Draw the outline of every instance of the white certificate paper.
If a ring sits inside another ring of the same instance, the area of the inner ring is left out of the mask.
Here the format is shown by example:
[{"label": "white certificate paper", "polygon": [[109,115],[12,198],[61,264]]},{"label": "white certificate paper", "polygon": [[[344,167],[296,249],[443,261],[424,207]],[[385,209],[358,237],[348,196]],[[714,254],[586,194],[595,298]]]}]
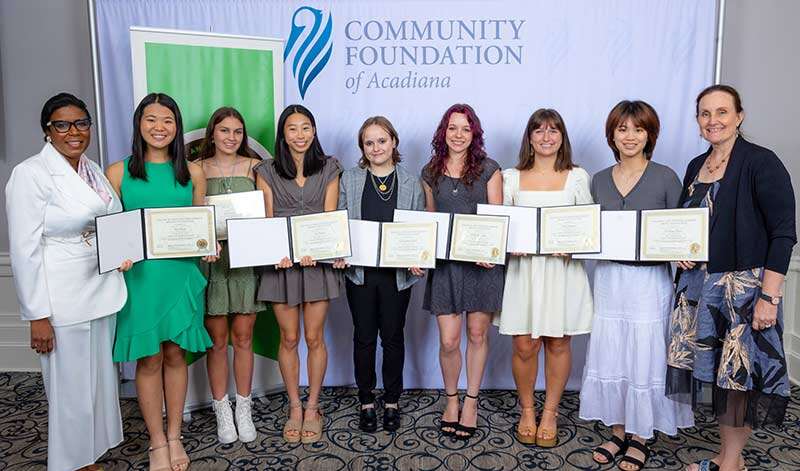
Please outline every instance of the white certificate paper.
[{"label": "white certificate paper", "polygon": [[682,208],[665,210],[650,210],[641,212],[640,259],[644,261],[708,261],[708,247],[709,213],[708,208]]},{"label": "white certificate paper", "polygon": [[540,208],[540,254],[567,253],[596,253],[601,251],[601,207],[597,204],[582,205]]},{"label": "white certificate paper", "polygon": [[116,269],[126,260],[137,262],[145,259],[144,248],[142,237],[142,210],[139,209],[96,217],[96,234],[99,272],[102,274]]},{"label": "white certificate paper", "polygon": [[601,211],[601,232],[602,248],[601,252],[594,254],[574,254],[573,259],[587,259],[621,261],[637,261],[638,211],[621,210],[619,211]]},{"label": "white certificate paper", "polygon": [[509,222],[507,252],[512,253],[537,254],[538,248],[538,208],[519,206],[507,206],[484,204],[477,204],[477,214],[494,215],[504,215],[509,217]]},{"label": "white certificate paper", "polygon": [[378,267],[378,256],[380,240],[381,223],[373,221],[357,220],[349,220],[350,238],[352,249],[352,255],[344,260],[347,263],[354,266]]},{"label": "white certificate paper", "polygon": [[403,223],[399,222],[389,223],[382,223],[381,230],[380,259],[379,263],[381,267],[390,267],[407,268],[411,267],[428,268],[435,268],[437,232],[437,222],[429,222]]},{"label": "white certificate paper", "polygon": [[214,210],[214,206],[189,206],[172,208],[144,208],[144,221],[146,253],[148,259],[199,257],[210,255],[216,255],[216,236]]},{"label": "white certificate paper", "polygon": [[454,214],[451,235],[449,258],[452,260],[501,264],[505,263],[509,218],[508,216],[500,216],[461,214]]},{"label": "white certificate paper", "polygon": [[395,209],[393,218],[394,222],[437,222],[437,243],[436,258],[441,259],[447,259],[450,230],[451,217],[450,213],[420,211]]},{"label": "white certificate paper", "polygon": [[292,244],[293,262],[299,262],[302,257],[309,256],[314,260],[326,260],[340,258],[345,258],[351,256],[351,248],[347,210],[334,211],[290,217]]},{"label": "white certificate paper", "polygon": [[233,268],[276,265],[285,257],[291,258],[287,217],[276,217],[274,218],[233,219],[227,220],[229,267]]},{"label": "white certificate paper", "polygon": [[208,196],[205,199],[206,205],[213,205],[215,208],[215,219],[217,239],[222,240],[227,239],[227,229],[226,222],[228,219],[245,218],[262,218],[266,216],[265,209],[264,196],[261,190],[244,192],[230,193]]}]

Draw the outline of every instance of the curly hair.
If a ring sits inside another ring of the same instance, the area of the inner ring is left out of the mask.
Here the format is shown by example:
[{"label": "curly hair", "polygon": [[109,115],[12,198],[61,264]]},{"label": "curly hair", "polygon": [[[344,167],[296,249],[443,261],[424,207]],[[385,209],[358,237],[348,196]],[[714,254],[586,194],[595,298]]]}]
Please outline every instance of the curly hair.
[{"label": "curly hair", "polygon": [[467,104],[453,104],[443,115],[431,142],[432,153],[430,161],[425,167],[423,171],[433,186],[437,185],[439,180],[444,174],[449,156],[448,147],[446,141],[446,133],[452,114],[457,113],[464,114],[469,124],[472,135],[472,140],[467,150],[463,171],[460,179],[465,185],[469,186],[478,179],[483,170],[483,165],[487,156],[484,145],[484,133],[479,119],[473,108]]}]

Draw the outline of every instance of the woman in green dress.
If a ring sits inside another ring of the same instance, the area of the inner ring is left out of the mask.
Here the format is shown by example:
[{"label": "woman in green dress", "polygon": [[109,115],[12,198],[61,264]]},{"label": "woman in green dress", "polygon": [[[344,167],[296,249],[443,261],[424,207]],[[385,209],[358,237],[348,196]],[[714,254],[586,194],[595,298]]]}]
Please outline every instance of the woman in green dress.
[{"label": "woman in green dress", "polygon": [[[201,352],[213,345],[204,325],[206,279],[201,272],[196,258],[177,259],[155,259],[138,262],[124,275],[129,295],[126,303],[118,315],[113,357],[115,362],[137,361],[136,382],[138,401],[150,438],[149,458],[151,470],[185,471],[189,465],[189,460],[181,442],[182,417],[187,387],[188,370],[184,357],[185,351]],[[125,210],[154,207],[178,207],[204,204],[206,182],[201,166],[186,161],[181,116],[176,102],[167,95],[152,92],[140,102],[133,116],[132,155],[123,161],[111,165],[107,171],[108,178],[121,198]],[[162,409],[166,401],[167,425],[166,435],[163,428]],[[204,257],[205,262],[215,261],[217,257]]]},{"label": "woman in green dress", "polygon": [[[205,325],[213,341],[213,347],[208,351],[207,369],[217,424],[217,436],[220,443],[230,443],[238,439],[243,442],[250,442],[256,439],[257,433],[252,421],[251,406],[251,390],[254,360],[252,345],[253,330],[256,319],[255,313],[264,309],[264,304],[256,300],[257,276],[251,267],[229,269],[227,245],[223,240],[219,262],[208,265],[208,280]],[[206,175],[207,196],[256,190],[253,168],[261,160],[249,147],[244,118],[235,108],[223,107],[215,111],[209,120],[197,161]],[[235,420],[228,397],[228,343],[229,337],[234,349],[233,368],[237,392],[236,397]]]}]

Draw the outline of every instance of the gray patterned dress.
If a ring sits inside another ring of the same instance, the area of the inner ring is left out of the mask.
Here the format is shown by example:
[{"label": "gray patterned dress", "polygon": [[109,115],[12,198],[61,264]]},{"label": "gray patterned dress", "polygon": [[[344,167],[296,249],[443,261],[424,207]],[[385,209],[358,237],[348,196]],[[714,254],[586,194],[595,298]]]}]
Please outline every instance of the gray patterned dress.
[{"label": "gray patterned dress", "polygon": [[[669,398],[696,405],[702,385],[712,384],[714,412],[721,424],[736,427],[748,426],[758,428],[767,425],[781,425],[789,399],[789,386],[785,354],[781,340],[784,326],[782,304],[778,305],[777,324],[772,328],[759,331],[752,329],[753,307],[758,299],[763,271],[762,267],[730,272],[708,273],[706,263],[701,263],[691,270],[679,272],[675,304],[671,319],[666,393]],[[708,207],[712,213],[719,186],[719,182],[703,183],[696,180],[691,185],[684,207]]]},{"label": "gray patterned dress", "polygon": [[[492,313],[501,310],[504,285],[504,267],[498,264],[489,270],[470,262],[437,260],[437,267],[429,274],[423,304],[423,308],[436,315],[479,311]],[[460,180],[447,176],[441,176],[434,182],[428,176],[423,168],[422,179],[432,188],[436,211],[441,212],[476,214],[478,203],[488,203],[487,184],[492,175],[501,168],[496,161],[486,158],[483,164],[483,172],[469,187]]]}]

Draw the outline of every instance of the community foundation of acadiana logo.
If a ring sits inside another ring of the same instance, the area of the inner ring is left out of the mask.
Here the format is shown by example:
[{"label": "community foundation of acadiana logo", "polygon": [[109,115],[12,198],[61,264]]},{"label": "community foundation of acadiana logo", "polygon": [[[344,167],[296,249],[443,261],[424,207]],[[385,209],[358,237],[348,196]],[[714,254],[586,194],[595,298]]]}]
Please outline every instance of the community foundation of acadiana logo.
[{"label": "community foundation of acadiana logo", "polygon": [[328,13],[326,22],[322,11],[308,6],[302,6],[295,11],[292,17],[292,24],[290,33],[284,53],[284,60],[288,65],[290,55],[294,54],[291,63],[291,70],[297,82],[299,92],[303,100],[309,87],[328,62],[332,54],[332,15]]}]

